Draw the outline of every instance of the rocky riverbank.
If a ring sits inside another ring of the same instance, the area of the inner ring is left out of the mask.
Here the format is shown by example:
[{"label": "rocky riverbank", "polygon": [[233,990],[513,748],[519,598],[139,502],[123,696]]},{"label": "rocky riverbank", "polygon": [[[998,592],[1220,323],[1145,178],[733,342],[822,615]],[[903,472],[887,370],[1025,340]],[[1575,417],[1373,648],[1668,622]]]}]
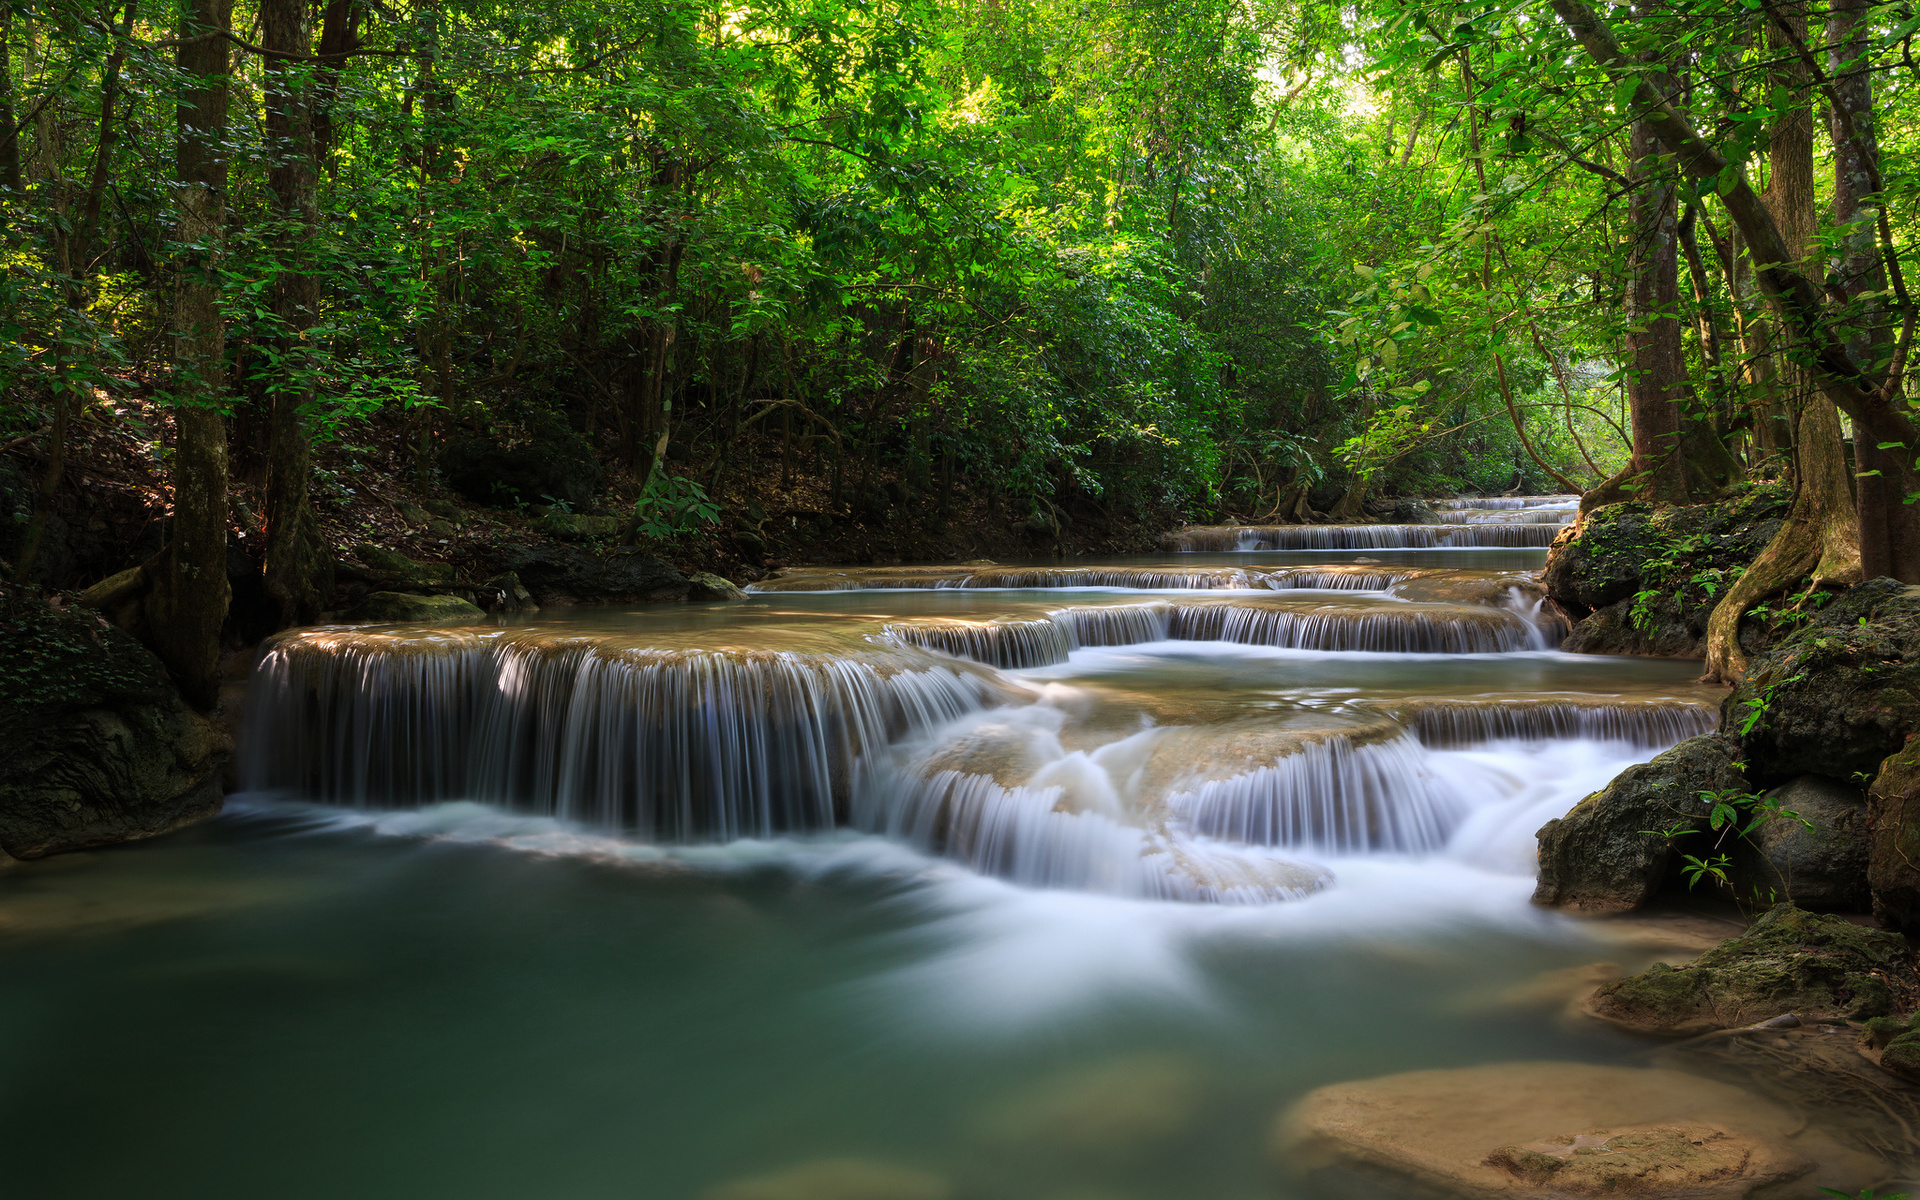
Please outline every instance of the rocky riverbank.
[{"label": "rocky riverbank", "polygon": [[[1734,904],[1759,917],[1743,932],[1699,954],[1667,954],[1643,971],[1592,986],[1605,969],[1564,973],[1588,984],[1570,1019],[1600,1022],[1649,1041],[1645,1066],[1527,1063],[1406,1074],[1321,1088],[1283,1115],[1274,1135],[1286,1158],[1326,1187],[1454,1197],[1535,1196],[1781,1197],[1911,1186],[1920,1174],[1920,982],[1909,932],[1920,926],[1920,589],[1880,578],[1853,588],[1791,622],[1763,619],[1741,630],[1753,658],[1747,679],[1725,699],[1720,732],[1691,739],[1622,775],[1541,831],[1537,905],[1620,921],[1655,901]],[[1577,623],[1570,649],[1693,654],[1704,631],[1705,579],[1728,574],[1769,530],[1772,500],[1752,494],[1726,505],[1657,513],[1632,504],[1603,508],[1555,548],[1547,585]],[[1693,554],[1683,587],[1649,594],[1672,583],[1672,546]]]}]

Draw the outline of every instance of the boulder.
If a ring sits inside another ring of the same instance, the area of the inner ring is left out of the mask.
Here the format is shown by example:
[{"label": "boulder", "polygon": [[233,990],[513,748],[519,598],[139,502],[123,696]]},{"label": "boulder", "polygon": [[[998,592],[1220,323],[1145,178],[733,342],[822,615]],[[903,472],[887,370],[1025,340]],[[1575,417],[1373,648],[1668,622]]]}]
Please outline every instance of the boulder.
[{"label": "boulder", "polygon": [[1740,1200],[1759,1189],[1801,1178],[1814,1168],[1794,1140],[1806,1125],[1800,1116],[1733,1087],[1679,1071],[1614,1067],[1567,1062],[1524,1062],[1454,1070],[1421,1071],[1319,1088],[1283,1115],[1275,1131],[1274,1151],[1288,1167],[1316,1178],[1325,1193],[1384,1196],[1511,1197],[1627,1196],[1695,1200]]},{"label": "boulder", "polygon": [[479,601],[492,612],[503,613],[537,611],[539,606],[514,572],[504,572],[482,583],[477,590]]},{"label": "boulder", "polygon": [[1415,498],[1401,498],[1389,502],[1379,514],[1381,520],[1387,523],[1415,525],[1438,525],[1443,523],[1439,516],[1426,501]]},{"label": "boulder", "polygon": [[1679,852],[1680,835],[1706,830],[1710,805],[1701,792],[1748,791],[1747,782],[1735,764],[1737,753],[1731,741],[1718,735],[1705,735],[1686,740],[1647,763],[1625,770],[1604,789],[1585,798],[1564,817],[1551,821],[1539,830],[1539,876],[1533,900],[1536,904],[1590,914],[1618,913],[1641,907],[1664,884]]},{"label": "boulder", "polygon": [[609,601],[663,601],[684,599],[688,593],[688,581],[672,565],[659,558],[636,551],[619,551],[600,555],[578,546],[551,545],[528,548],[510,563],[512,570],[540,604]]},{"label": "boulder", "polygon": [[947,1200],[953,1190],[944,1179],[921,1171],[863,1159],[843,1158],[813,1161],[712,1187],[703,1193],[703,1200]]},{"label": "boulder", "polygon": [[428,588],[450,584],[455,580],[455,569],[451,564],[420,562],[387,548],[370,543],[360,543],[352,547],[353,552],[373,576],[396,585],[421,588]]},{"label": "boulder", "polygon": [[742,527],[735,529],[731,536],[735,550],[744,558],[752,562],[759,562],[765,559],[767,551],[767,544],[764,538],[758,531]]},{"label": "boulder", "polygon": [[1599,609],[1577,621],[1559,648],[1570,653],[1667,657],[1703,657],[1708,609],[1699,606],[1688,612],[1674,596],[1664,593],[1641,604],[1628,598]]},{"label": "boulder", "polygon": [[727,579],[709,572],[697,572],[688,577],[689,586],[686,598],[690,601],[721,601],[746,598],[746,593]]},{"label": "boulder", "polygon": [[613,516],[598,516],[564,512],[550,511],[536,521],[536,527],[551,536],[569,540],[583,540],[597,538],[616,538],[622,533],[625,523],[622,518]]},{"label": "boulder", "polygon": [[1799,819],[1777,818],[1766,821],[1735,844],[1729,877],[1738,898],[1763,897],[1768,902],[1783,900],[1812,911],[1867,912],[1871,903],[1868,887],[1868,814],[1864,791],[1819,775],[1801,775],[1766,794],[1781,810],[1796,813]]},{"label": "boulder", "polygon": [[[1778,530],[1791,497],[1785,488],[1761,485],[1748,488],[1729,499],[1708,504],[1659,508],[1638,501],[1608,504],[1591,511],[1554,541],[1542,579],[1550,597],[1576,625],[1564,648],[1589,653],[1625,653],[1688,657],[1702,656],[1708,617],[1736,568],[1745,568]],[[1634,614],[1635,598],[1648,591]]]},{"label": "boulder", "polygon": [[1920,733],[1910,736],[1901,751],[1885,759],[1869,790],[1868,813],[1869,836],[1867,876],[1876,917],[1896,928],[1920,931]]},{"label": "boulder", "polygon": [[464,599],[450,595],[421,595],[393,592],[374,592],[367,595],[341,616],[340,621],[347,624],[425,624],[480,621],[486,617],[485,611]]},{"label": "boulder", "polygon": [[440,453],[440,468],[450,487],[470,500],[500,507],[513,507],[560,500],[574,508],[585,506],[598,488],[604,474],[589,443],[558,420],[539,424],[529,442],[509,447],[483,437],[471,436],[453,439]]},{"label": "boulder", "polygon": [[1916,976],[1912,952],[1902,935],[1855,925],[1838,916],[1816,915],[1782,903],[1761,916],[1745,934],[1728,940],[1681,968],[1658,963],[1644,972],[1600,987],[1588,1001],[1587,1011],[1609,1022],[1642,1034],[1689,1035],[1748,1025],[1789,1014],[1805,1019],[1838,1018],[1857,1020],[1911,1011],[1920,998],[1920,976]]},{"label": "boulder", "polygon": [[1858,1045],[1861,1052],[1884,1069],[1910,1082],[1920,1082],[1920,1015],[1908,1017],[1874,1017],[1866,1021],[1858,1039]]},{"label": "boulder", "polygon": [[1809,772],[1840,780],[1868,778],[1920,728],[1920,588],[1881,578],[1855,586],[1818,611],[1804,627],[1749,664],[1748,677],[1724,702],[1722,729],[1737,730],[1751,778],[1769,785]]},{"label": "boulder", "polygon": [[231,748],[221,729],[186,706],[157,657],[123,631],[84,609],[55,609],[35,600],[0,600],[0,789],[0,852],[23,859],[157,835],[217,813],[222,805],[221,768]]}]

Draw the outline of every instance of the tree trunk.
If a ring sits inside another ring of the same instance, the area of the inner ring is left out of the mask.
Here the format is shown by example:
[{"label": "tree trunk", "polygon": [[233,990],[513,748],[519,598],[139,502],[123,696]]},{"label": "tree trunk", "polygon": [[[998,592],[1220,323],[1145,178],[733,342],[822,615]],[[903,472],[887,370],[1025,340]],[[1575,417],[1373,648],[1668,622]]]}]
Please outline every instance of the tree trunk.
[{"label": "tree trunk", "polygon": [[146,600],[148,627],[156,650],[192,702],[206,709],[216,701],[220,633],[231,595],[225,572],[227,521],[226,423],[220,407],[224,400],[224,323],[217,306],[217,264],[221,248],[227,168],[228,46],[224,38],[203,36],[229,29],[232,0],[189,0],[181,21],[177,68],[189,82],[178,99],[177,156],[178,254],[173,320],[175,347],[171,390],[177,433],[173,471],[173,511],[169,540],[148,570],[152,588]]},{"label": "tree trunk", "polygon": [[1804,341],[1817,384],[1830,400],[1855,421],[1857,429],[1883,443],[1907,493],[1920,486],[1915,474],[1920,449],[1920,430],[1908,414],[1898,373],[1864,372],[1831,325],[1822,287],[1797,267],[1774,219],[1737,165],[1730,162],[1647,81],[1635,78],[1636,67],[1604,22],[1581,0],[1549,0],[1552,8],[1592,58],[1617,82],[1633,84],[1632,101],[1688,178],[1713,186],[1752,254],[1757,280],[1783,325]]},{"label": "tree trunk", "polygon": [[[1776,373],[1782,383],[1785,406],[1794,418],[1795,506],[1809,506],[1801,516],[1818,538],[1816,578],[1841,582],[1860,578],[1858,528],[1838,412],[1820,392],[1798,338],[1788,329],[1776,356]],[[1812,81],[1806,66],[1796,58],[1792,39],[1776,30],[1768,43],[1777,62],[1771,73],[1773,86],[1791,94],[1797,104],[1770,129],[1770,170],[1766,201],[1795,269],[1817,277],[1820,273],[1815,255],[1818,227],[1813,164],[1814,131]],[[1804,0],[1775,0],[1774,13],[1804,45],[1807,24]]]},{"label": "tree trunk", "polygon": [[[320,290],[312,262],[318,224],[318,159],[313,133],[312,72],[305,63],[274,57],[268,59],[265,93],[269,183],[282,225],[273,307],[283,330],[279,341],[279,367],[269,385],[269,447],[264,505],[267,533],[263,574],[266,593],[279,604],[281,625],[309,623],[326,607],[332,590],[332,563],[310,502],[311,444],[304,411],[314,397],[307,334],[316,321]],[[263,44],[269,51],[288,56],[307,56],[311,46],[310,9],[304,0],[263,0],[260,9]]]},{"label": "tree trunk", "polygon": [[[1849,346],[1857,363],[1884,364],[1893,354],[1892,325],[1882,297],[1887,287],[1884,266],[1876,243],[1875,221],[1880,200],[1873,195],[1879,156],[1874,116],[1865,0],[1832,0],[1829,21],[1829,76],[1841,108],[1831,116],[1835,179],[1832,216],[1842,236],[1831,285],[1856,308]],[[1858,473],[1857,492],[1858,533],[1864,577],[1888,576],[1907,583],[1920,582],[1920,506],[1905,504],[1886,456],[1871,437],[1856,430],[1853,453]]]},{"label": "tree trunk", "polygon": [[[1688,496],[1685,459],[1682,453],[1680,411],[1686,376],[1681,325],[1678,316],[1678,207],[1674,182],[1658,163],[1660,149],[1657,138],[1644,120],[1632,126],[1630,177],[1635,185],[1629,207],[1632,234],[1627,301],[1626,382],[1633,433],[1633,464],[1637,479],[1636,498],[1659,504],[1686,503]],[[1671,78],[1663,73],[1657,77],[1663,90],[1671,87]]]}]

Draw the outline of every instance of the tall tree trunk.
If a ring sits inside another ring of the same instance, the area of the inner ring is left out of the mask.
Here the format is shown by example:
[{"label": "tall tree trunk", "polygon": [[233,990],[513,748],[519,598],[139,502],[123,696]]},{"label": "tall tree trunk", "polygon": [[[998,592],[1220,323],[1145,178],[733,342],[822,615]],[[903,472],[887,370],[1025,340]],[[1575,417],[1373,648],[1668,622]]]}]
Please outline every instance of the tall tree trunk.
[{"label": "tall tree trunk", "polygon": [[[1794,421],[1795,505],[1804,508],[1803,521],[1817,539],[1817,578],[1843,582],[1860,577],[1858,527],[1839,415],[1832,402],[1820,394],[1803,342],[1788,329],[1776,358],[1776,372],[1783,383],[1786,406]],[[1775,17],[1793,31],[1791,38],[1775,28],[1768,44],[1778,62],[1772,71],[1772,85],[1790,94],[1794,104],[1770,129],[1769,181],[1765,199],[1796,269],[1818,278],[1820,271],[1816,262],[1818,224],[1813,163],[1814,122],[1812,80],[1806,66],[1796,57],[1793,38],[1804,46],[1807,26],[1805,0],[1772,0]],[[1791,519],[1781,534],[1788,537],[1795,524]]]},{"label": "tall tree trunk", "polygon": [[[1660,504],[1685,503],[1689,496],[1681,438],[1680,401],[1684,393],[1686,376],[1681,325],[1678,316],[1678,204],[1673,180],[1658,164],[1659,143],[1645,121],[1636,121],[1630,135],[1632,192],[1629,221],[1632,233],[1627,301],[1626,382],[1633,433],[1633,465],[1638,485],[1634,498]],[[1658,78],[1663,89],[1671,86],[1664,72]]]},{"label": "tall tree trunk", "polygon": [[[1889,312],[1881,299],[1888,284],[1874,229],[1879,203],[1872,181],[1879,175],[1879,161],[1870,69],[1866,0],[1832,0],[1828,28],[1828,72],[1839,107],[1831,116],[1835,177],[1832,216],[1843,237],[1831,277],[1838,292],[1856,307],[1855,334],[1848,342],[1856,361],[1865,364],[1885,363],[1892,355],[1893,341]],[[1856,429],[1853,454],[1859,475],[1856,492],[1863,575],[1868,578],[1887,576],[1909,583],[1920,582],[1920,505],[1906,505],[1887,458],[1870,435]]]},{"label": "tall tree trunk", "polygon": [[177,434],[172,478],[174,507],[168,543],[148,569],[151,587],[146,600],[148,627],[155,647],[191,702],[209,708],[216,699],[220,633],[231,597],[225,570],[227,539],[227,457],[224,403],[225,363],[224,323],[217,306],[216,268],[222,245],[227,168],[228,44],[219,34],[229,29],[232,0],[189,0],[182,14],[177,65],[186,83],[178,99],[176,156],[179,251],[173,317],[175,348],[171,387]]},{"label": "tall tree trunk", "polygon": [[[282,625],[312,622],[326,605],[332,589],[332,564],[310,502],[311,446],[304,410],[314,397],[307,334],[316,321],[320,292],[313,259],[318,226],[318,159],[313,134],[313,72],[303,60],[269,56],[265,92],[269,181],[284,232],[279,236],[279,271],[273,296],[274,311],[282,326],[276,376],[269,384],[269,447],[264,504],[267,534],[263,574],[265,590],[279,605]],[[307,0],[262,0],[260,11],[263,46],[275,55],[306,56],[312,43]]]}]

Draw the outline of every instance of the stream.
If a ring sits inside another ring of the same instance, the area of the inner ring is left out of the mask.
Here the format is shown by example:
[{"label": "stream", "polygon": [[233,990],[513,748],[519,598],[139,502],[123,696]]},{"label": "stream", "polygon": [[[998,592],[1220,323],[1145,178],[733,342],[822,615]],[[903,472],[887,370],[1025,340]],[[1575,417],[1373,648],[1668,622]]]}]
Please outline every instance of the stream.
[{"label": "stream", "polygon": [[0,904],[0,1125],[9,1193],[19,1196],[727,1200],[1269,1200],[1312,1196],[1270,1149],[1275,1115],[1314,1086],[1392,1072],[1526,1059],[1626,1062],[1638,1044],[1527,999],[1541,975],[1620,955],[1589,928],[1530,907],[1535,830],[1627,767],[1716,724],[1718,694],[1696,687],[1697,663],[1562,654],[1533,579],[1570,498],[1443,506],[1445,525],[1185,530],[1160,554],[1099,561],[787,570],[731,604],[545,611],[474,627],[330,627],[291,631],[264,646],[247,694],[236,793],[221,818],[156,841],[51,859],[13,871]]}]

